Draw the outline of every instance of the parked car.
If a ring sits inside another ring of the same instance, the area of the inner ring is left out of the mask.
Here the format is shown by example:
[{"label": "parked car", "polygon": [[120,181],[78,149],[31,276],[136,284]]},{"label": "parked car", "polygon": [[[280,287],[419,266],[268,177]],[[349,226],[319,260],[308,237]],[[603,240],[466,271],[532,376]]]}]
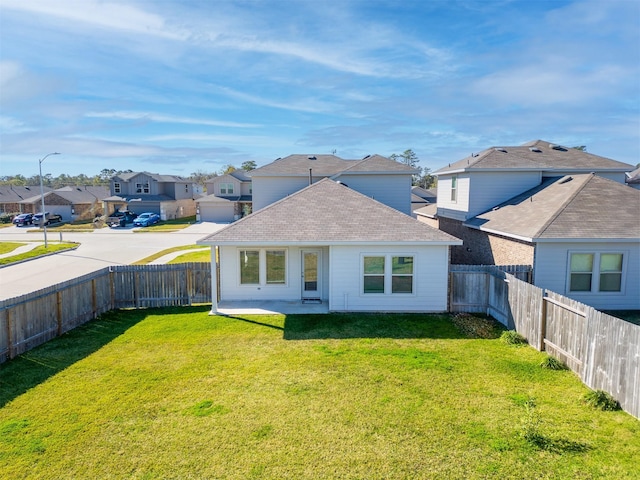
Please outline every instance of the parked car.
[{"label": "parked car", "polygon": [[146,212],[139,215],[134,221],[134,226],[139,226],[146,227],[157,223],[161,220],[158,214],[150,212]]},{"label": "parked car", "polygon": [[29,213],[23,213],[25,214],[20,214],[15,217],[14,216],[13,222],[16,226],[20,226],[31,225],[33,222],[33,214]]},{"label": "parked car", "polygon": [[[55,223],[62,223],[62,216],[58,214],[53,214],[49,212],[44,212],[44,225],[49,225]],[[32,221],[33,224],[39,226],[43,226],[43,214],[41,213],[33,214]]]},{"label": "parked car", "polygon": [[127,210],[123,210],[121,211],[116,211],[106,219],[106,224],[112,227],[124,227],[128,224],[133,223],[137,216],[135,213]]}]

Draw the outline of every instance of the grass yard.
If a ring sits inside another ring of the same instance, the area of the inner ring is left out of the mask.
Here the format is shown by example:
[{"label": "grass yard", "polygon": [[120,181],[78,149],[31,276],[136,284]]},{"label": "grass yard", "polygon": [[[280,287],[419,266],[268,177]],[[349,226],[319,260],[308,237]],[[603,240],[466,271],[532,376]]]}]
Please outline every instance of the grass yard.
[{"label": "grass yard", "polygon": [[[35,258],[53,253],[74,249],[78,247],[79,243],[69,242],[53,242],[49,241],[46,249],[43,244],[38,246],[27,252],[15,255],[11,255],[6,257],[0,258],[0,265],[6,265],[17,262]],[[4,244],[13,242],[1,242]]]},{"label": "grass yard", "polygon": [[[209,317],[207,307],[112,312],[16,359],[0,366],[0,470],[2,478],[165,479],[169,478],[280,479],[483,479],[638,478],[640,451],[640,422],[622,411],[604,412],[587,407],[581,399],[588,390],[572,372],[541,369],[540,364],[547,355],[528,347],[508,346],[495,337],[501,332],[486,321],[470,319],[459,331],[449,316],[361,314]],[[527,441],[521,434],[534,428],[539,442]],[[463,332],[490,338],[469,338]],[[536,407],[527,409],[534,397]]]},{"label": "grass yard", "polygon": [[7,254],[22,246],[27,245],[27,243],[21,242],[0,242],[0,255],[5,254]]}]

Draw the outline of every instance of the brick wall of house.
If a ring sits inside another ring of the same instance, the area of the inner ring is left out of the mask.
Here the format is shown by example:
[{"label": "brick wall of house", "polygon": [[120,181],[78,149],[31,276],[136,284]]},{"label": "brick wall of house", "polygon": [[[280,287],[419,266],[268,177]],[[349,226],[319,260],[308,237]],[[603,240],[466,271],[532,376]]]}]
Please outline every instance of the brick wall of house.
[{"label": "brick wall of house", "polygon": [[462,246],[451,246],[451,263],[456,264],[512,265],[533,265],[534,257],[534,244],[487,233],[482,231],[466,227],[459,221],[441,217],[439,221],[439,229],[459,238],[464,242]]}]

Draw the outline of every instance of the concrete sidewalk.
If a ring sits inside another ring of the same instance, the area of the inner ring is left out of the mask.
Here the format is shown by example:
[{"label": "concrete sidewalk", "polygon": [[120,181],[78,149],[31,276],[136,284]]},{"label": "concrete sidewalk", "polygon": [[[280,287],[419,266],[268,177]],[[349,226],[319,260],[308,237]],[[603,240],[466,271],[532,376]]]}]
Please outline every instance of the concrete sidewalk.
[{"label": "concrete sidewalk", "polygon": [[30,242],[30,243],[18,247],[10,252],[4,254],[0,254],[0,258],[5,258],[22,254],[28,252],[41,245],[43,245],[43,242]]}]

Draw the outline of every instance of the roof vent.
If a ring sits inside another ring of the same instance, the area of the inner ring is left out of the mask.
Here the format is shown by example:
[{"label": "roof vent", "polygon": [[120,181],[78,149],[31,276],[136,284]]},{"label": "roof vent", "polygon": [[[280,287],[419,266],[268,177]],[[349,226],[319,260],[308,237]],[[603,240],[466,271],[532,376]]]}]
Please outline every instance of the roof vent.
[{"label": "roof vent", "polygon": [[549,147],[554,150],[561,151],[565,151],[566,153],[567,149],[566,148],[560,145],[554,144],[549,144]]},{"label": "roof vent", "polygon": [[529,150],[532,152],[541,153],[542,151],[542,150],[536,147],[529,147]]},{"label": "roof vent", "polygon": [[564,184],[569,182],[573,180],[573,179],[571,176],[567,176],[559,181],[558,184]]},{"label": "roof vent", "polygon": [[367,154],[369,155],[366,155],[364,158],[363,156],[363,160],[368,158],[372,155]]},{"label": "roof vent", "polygon": [[493,150],[500,152],[507,153],[507,150],[504,148],[496,148]]},{"label": "roof vent", "polygon": [[307,156],[308,160],[315,160],[318,158],[315,156],[308,156],[308,158]]}]

